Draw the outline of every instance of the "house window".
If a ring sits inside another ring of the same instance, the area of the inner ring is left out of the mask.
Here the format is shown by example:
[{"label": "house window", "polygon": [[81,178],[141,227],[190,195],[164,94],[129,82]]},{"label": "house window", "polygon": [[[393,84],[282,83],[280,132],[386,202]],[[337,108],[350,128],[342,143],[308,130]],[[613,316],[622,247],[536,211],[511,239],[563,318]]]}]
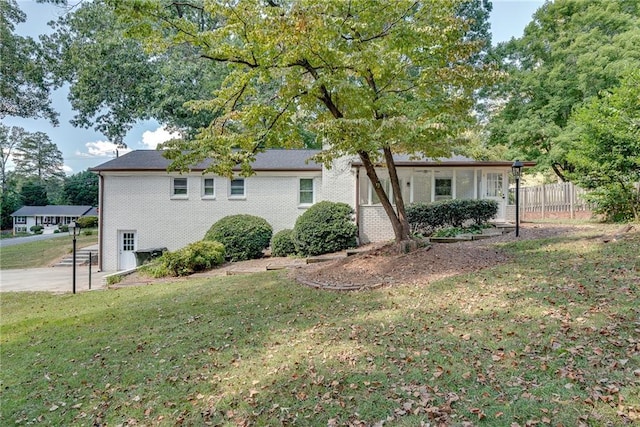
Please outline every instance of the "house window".
[{"label": "house window", "polygon": [[203,179],[202,188],[202,194],[203,198],[214,198],[215,196],[214,178],[205,178]]},{"label": "house window", "polygon": [[188,188],[187,183],[187,178],[173,178],[172,185],[172,195],[175,196],[187,196],[188,192],[187,193]]},{"label": "house window", "polygon": [[237,179],[232,179],[230,183],[230,196],[233,197],[244,197],[245,195],[245,179],[243,178],[235,178]]},{"label": "house window", "polygon": [[299,180],[299,204],[304,205],[313,204],[314,200],[314,192],[313,179],[303,178]]},{"label": "house window", "polygon": [[435,178],[435,200],[439,200],[450,199],[452,198],[452,178]]},{"label": "house window", "polygon": [[[390,179],[386,178],[380,178],[379,180],[381,185],[390,201],[393,203],[393,199],[392,188],[391,184]],[[371,199],[371,204],[380,204],[381,202],[372,184],[370,187],[371,196],[370,201]]]},{"label": "house window", "polygon": [[16,216],[15,219],[15,223],[18,224],[26,224],[26,216]]}]

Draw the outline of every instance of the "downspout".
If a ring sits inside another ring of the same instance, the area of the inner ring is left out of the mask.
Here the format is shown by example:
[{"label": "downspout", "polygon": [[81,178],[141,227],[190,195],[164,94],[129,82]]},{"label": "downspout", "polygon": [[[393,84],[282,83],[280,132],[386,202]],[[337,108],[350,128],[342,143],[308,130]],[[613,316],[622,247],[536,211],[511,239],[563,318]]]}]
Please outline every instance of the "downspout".
[{"label": "downspout", "polygon": [[98,237],[98,272],[103,270],[103,223],[104,210],[103,206],[104,200],[104,178],[100,172],[98,172],[99,180],[99,193],[98,214],[99,218]]},{"label": "downspout", "polygon": [[359,182],[360,178],[360,169],[359,165],[356,169],[356,180],[355,199],[356,197],[355,204],[355,218],[357,230],[358,242],[359,246],[361,241],[360,224],[360,206],[359,202],[360,198],[360,186]]}]

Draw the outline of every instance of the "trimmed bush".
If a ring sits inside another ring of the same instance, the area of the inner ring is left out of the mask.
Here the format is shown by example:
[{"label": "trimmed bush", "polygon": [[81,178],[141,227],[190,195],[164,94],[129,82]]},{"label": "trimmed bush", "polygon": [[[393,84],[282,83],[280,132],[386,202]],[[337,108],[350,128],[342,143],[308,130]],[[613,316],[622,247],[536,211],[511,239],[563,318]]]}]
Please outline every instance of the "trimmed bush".
[{"label": "trimmed bush", "polygon": [[225,248],[221,243],[212,241],[201,241],[192,243],[181,249],[171,252],[166,252],[155,261],[140,268],[143,272],[154,277],[173,276],[185,276],[200,271],[207,270],[222,264],[225,258]]},{"label": "trimmed bush", "polygon": [[36,234],[41,234],[43,229],[43,226],[39,225],[35,225],[30,227],[30,231]]},{"label": "trimmed bush", "polygon": [[96,216],[87,216],[85,217],[81,217],[79,218],[75,221],[78,226],[82,229],[91,228],[96,228],[98,225],[98,217]]},{"label": "trimmed bush", "polygon": [[68,232],[69,230],[69,226],[67,225],[62,225],[62,224],[58,226],[59,230],[62,232]]},{"label": "trimmed bush", "polygon": [[296,249],[295,244],[293,238],[293,230],[289,229],[284,229],[274,234],[271,240],[271,250],[272,256],[281,257],[292,255],[296,253]]},{"label": "trimmed bush", "polygon": [[485,224],[498,213],[498,203],[493,200],[466,200],[448,200],[431,203],[417,203],[409,205],[406,210],[407,216],[412,232],[422,234],[427,236],[432,234],[435,230],[445,227],[449,227],[460,228],[470,221],[477,225]]},{"label": "trimmed bush", "polygon": [[216,241],[222,243],[226,250],[227,257],[232,261],[239,261],[259,258],[263,256],[263,250],[268,247],[273,233],[272,227],[265,219],[255,216],[243,214],[224,217],[217,222],[209,229],[205,235],[204,240],[211,241]]},{"label": "trimmed bush", "polygon": [[356,246],[357,228],[352,219],[354,211],[348,204],[323,201],[312,206],[297,219],[294,229],[293,238],[297,252],[303,255],[318,255],[342,250]]}]

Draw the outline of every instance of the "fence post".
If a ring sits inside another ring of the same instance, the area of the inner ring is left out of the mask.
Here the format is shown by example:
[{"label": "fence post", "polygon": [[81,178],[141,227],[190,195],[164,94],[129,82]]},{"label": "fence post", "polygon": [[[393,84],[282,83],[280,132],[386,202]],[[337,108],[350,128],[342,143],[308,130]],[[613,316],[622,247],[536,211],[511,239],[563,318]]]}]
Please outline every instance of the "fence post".
[{"label": "fence post", "polygon": [[575,219],[575,187],[573,183],[569,182],[570,203],[570,217],[571,219]]}]

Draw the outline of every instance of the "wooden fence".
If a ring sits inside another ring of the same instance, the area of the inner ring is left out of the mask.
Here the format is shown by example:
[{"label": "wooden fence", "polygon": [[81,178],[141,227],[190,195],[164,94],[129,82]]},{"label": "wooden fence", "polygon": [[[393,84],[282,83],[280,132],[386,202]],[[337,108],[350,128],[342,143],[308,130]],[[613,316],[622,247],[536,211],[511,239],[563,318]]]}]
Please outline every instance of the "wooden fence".
[{"label": "wooden fence", "polygon": [[520,190],[520,215],[523,220],[546,219],[564,218],[565,219],[586,219],[591,217],[592,213],[590,207],[584,199],[586,191],[569,182],[564,183],[550,184],[531,187],[522,187]]}]

